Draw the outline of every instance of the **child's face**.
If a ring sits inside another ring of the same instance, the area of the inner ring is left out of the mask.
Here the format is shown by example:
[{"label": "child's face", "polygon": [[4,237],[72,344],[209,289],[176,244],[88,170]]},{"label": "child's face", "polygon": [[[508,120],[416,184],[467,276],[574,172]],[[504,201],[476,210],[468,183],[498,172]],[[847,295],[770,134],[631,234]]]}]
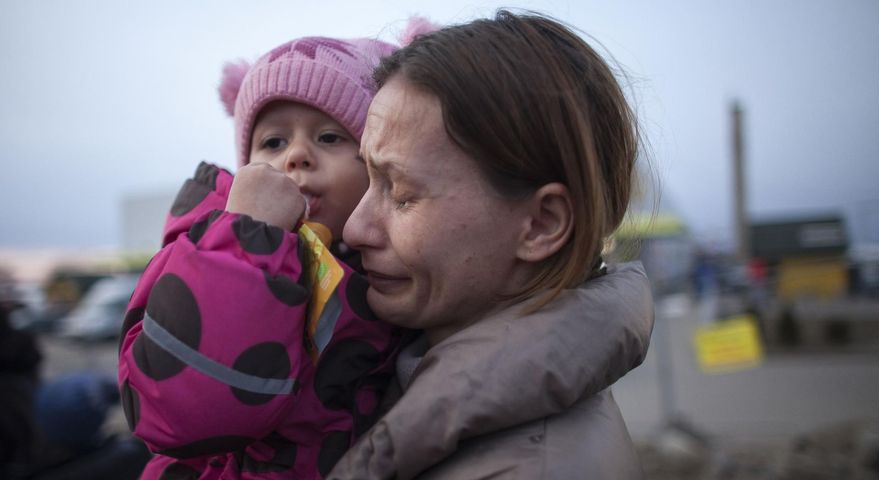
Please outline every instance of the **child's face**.
[{"label": "child's face", "polygon": [[330,117],[317,109],[303,104],[286,101],[269,103],[259,114],[253,130],[250,153],[250,163],[267,163],[288,175],[299,187],[308,200],[310,211],[309,219],[323,224],[329,228],[335,240],[340,240],[345,223],[367,189],[369,181],[365,165],[359,158],[359,145],[345,129]]}]

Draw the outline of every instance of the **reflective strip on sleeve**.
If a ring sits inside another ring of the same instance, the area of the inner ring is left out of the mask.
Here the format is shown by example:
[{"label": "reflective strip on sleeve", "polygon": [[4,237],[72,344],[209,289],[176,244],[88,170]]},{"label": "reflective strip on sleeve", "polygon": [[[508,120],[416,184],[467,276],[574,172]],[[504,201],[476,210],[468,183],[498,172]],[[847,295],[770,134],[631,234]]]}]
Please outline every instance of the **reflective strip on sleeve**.
[{"label": "reflective strip on sleeve", "polygon": [[319,354],[322,353],[332,338],[337,321],[342,312],[342,304],[338,296],[338,289],[333,293],[324,307],[319,318],[314,337],[314,342]]},{"label": "reflective strip on sleeve", "polygon": [[199,372],[229,386],[254,393],[275,395],[292,393],[296,384],[296,379],[282,379],[266,378],[248,374],[232,369],[213,360],[186,345],[166,330],[146,313],[142,322],[143,331],[147,337],[168,353]]}]

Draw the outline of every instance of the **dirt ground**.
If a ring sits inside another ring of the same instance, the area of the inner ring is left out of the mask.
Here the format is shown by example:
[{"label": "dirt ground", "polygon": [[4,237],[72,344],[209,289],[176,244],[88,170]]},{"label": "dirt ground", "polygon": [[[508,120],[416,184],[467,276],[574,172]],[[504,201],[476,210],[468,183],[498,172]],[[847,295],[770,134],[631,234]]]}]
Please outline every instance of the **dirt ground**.
[{"label": "dirt ground", "polygon": [[652,480],[866,480],[879,479],[879,424],[871,422],[848,422],[787,439],[761,442],[732,442],[709,438],[685,424],[672,424],[648,441],[638,442],[637,448],[647,479]]}]

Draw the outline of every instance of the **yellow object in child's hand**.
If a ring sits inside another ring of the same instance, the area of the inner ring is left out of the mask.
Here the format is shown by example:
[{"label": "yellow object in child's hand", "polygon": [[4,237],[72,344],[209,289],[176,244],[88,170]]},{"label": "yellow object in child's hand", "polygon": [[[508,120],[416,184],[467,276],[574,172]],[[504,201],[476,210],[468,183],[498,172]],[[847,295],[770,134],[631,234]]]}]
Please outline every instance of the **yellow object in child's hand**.
[{"label": "yellow object in child's hand", "polygon": [[332,234],[328,227],[320,223],[312,221],[304,221],[303,225],[308,227],[320,240],[323,245],[331,245],[332,239]]},{"label": "yellow object in child's hand", "polygon": [[343,276],[344,272],[338,261],[332,256],[327,245],[331,244],[332,236],[330,230],[320,223],[305,221],[298,232],[299,236],[304,240],[312,256],[311,279],[312,295],[308,310],[307,334],[311,348],[312,359],[316,361],[317,357],[329,341],[338,312],[336,308],[327,309],[328,304]]}]

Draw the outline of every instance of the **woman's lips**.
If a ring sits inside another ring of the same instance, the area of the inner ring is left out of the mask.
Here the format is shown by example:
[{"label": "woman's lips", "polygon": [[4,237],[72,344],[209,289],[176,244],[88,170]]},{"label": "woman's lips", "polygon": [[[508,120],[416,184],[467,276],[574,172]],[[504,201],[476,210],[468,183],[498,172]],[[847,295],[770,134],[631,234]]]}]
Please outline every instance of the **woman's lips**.
[{"label": "woman's lips", "polygon": [[384,294],[391,293],[403,287],[410,280],[406,277],[402,277],[390,275],[372,271],[367,271],[367,278],[371,288],[373,288],[379,292]]}]

